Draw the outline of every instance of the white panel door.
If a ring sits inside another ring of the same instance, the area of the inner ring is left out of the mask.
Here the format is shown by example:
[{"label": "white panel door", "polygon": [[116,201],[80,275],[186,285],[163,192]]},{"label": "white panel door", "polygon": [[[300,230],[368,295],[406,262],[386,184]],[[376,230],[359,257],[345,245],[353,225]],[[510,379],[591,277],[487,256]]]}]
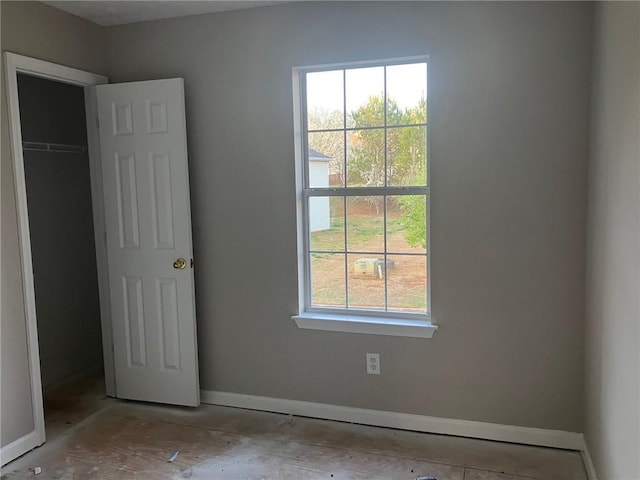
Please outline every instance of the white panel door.
[{"label": "white panel door", "polygon": [[121,398],[191,406],[199,405],[199,392],[192,255],[192,244],[183,83],[182,78],[96,86],[98,105],[105,212],[117,397]]}]

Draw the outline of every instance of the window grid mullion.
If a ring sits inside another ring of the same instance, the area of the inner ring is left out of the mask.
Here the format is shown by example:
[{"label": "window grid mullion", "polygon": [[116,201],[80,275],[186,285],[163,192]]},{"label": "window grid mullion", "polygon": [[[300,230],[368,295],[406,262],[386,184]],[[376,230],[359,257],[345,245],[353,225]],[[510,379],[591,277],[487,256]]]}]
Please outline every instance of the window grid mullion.
[{"label": "window grid mullion", "polygon": [[[343,156],[344,160],[343,171],[343,187],[346,188],[348,184],[348,170],[347,166],[348,162],[347,155],[347,117],[346,94],[347,85],[346,82],[346,70],[342,69],[343,83]],[[347,199],[345,195],[343,198],[343,215],[344,237],[344,247],[345,251],[344,255],[345,303],[345,308],[349,309],[349,284],[348,265],[347,242]]]},{"label": "window grid mullion", "polygon": [[384,137],[384,169],[383,180],[384,188],[388,186],[388,165],[387,152],[388,151],[387,138],[387,91],[386,87],[387,83],[387,68],[385,65],[383,68],[383,115]]},{"label": "window grid mullion", "polygon": [[[317,129],[312,129],[306,131],[309,133],[326,133],[348,131],[380,130],[384,128],[384,126],[377,125],[379,126],[372,126],[350,127],[339,128]],[[388,125],[387,128],[392,129],[398,129],[414,127],[427,127],[427,123],[416,123],[414,124],[408,124]]]},{"label": "window grid mullion", "polygon": [[347,180],[348,171],[347,166],[347,129],[346,131],[347,123],[346,96],[346,70],[342,70],[343,78],[343,128],[341,129],[343,134],[343,156],[344,160],[343,169],[343,187],[346,187],[348,185]]},{"label": "window grid mullion", "polygon": [[375,196],[390,195],[397,196],[420,195],[429,195],[429,187],[420,186],[414,187],[393,187],[361,187],[339,188],[308,188],[303,191],[303,196],[308,197],[339,196],[351,197],[362,196]]},{"label": "window grid mullion", "polygon": [[344,264],[345,286],[345,308],[349,308],[349,286],[348,263],[347,235],[347,199],[346,195],[343,199],[343,214],[344,236]]},{"label": "window grid mullion", "polygon": [[384,261],[384,297],[385,311],[388,311],[388,280],[387,276],[388,270],[387,253],[388,249],[387,234],[387,197],[386,194],[383,198],[383,220],[384,242],[384,253],[383,257]]},{"label": "window grid mullion", "polygon": [[[369,251],[349,250],[312,250],[308,253],[313,254],[343,254],[347,253],[353,255],[380,255],[384,252]],[[409,256],[420,257],[427,256],[427,252],[422,252],[418,253],[414,252],[396,252],[392,251],[387,254],[393,256]]]},{"label": "window grid mullion", "polygon": [[[388,125],[387,112],[387,66],[384,66],[383,71],[383,100],[384,136],[384,172],[383,176],[384,182],[384,187],[388,187],[388,144],[387,140],[388,136],[387,123]],[[384,307],[385,311],[388,311],[388,289],[387,266],[387,215],[386,194],[383,197],[383,229],[384,253],[383,257],[384,265]]]}]

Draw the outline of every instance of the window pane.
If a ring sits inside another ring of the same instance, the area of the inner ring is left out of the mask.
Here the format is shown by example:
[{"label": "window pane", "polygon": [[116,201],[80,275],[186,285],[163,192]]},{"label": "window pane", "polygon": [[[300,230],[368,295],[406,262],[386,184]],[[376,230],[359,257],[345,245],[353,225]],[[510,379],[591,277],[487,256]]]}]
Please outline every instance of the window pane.
[{"label": "window pane", "polygon": [[346,70],[346,96],[347,126],[351,128],[358,128],[384,125],[384,67],[372,67]]},{"label": "window pane", "polygon": [[422,313],[426,313],[427,303],[427,270],[426,255],[417,255],[413,256],[405,255],[391,255],[387,257],[387,291],[388,309],[391,310]]},{"label": "window pane", "polygon": [[[427,239],[428,193],[427,187],[427,63],[417,60],[413,63],[365,67],[351,65],[329,71],[305,73],[303,90],[307,121],[302,121],[303,138],[306,143],[305,182],[306,212],[308,248],[306,296],[311,295],[309,306],[357,310],[395,311],[424,313],[428,310],[427,287]],[[396,187],[411,187],[412,195],[402,195],[406,190]],[[345,196],[340,188],[349,188]]]},{"label": "window pane", "polygon": [[309,149],[309,187],[344,187],[344,131],[339,132],[313,132],[308,134],[307,138]]},{"label": "window pane", "polygon": [[407,195],[405,196],[391,196],[387,197],[387,251],[395,253],[426,253],[427,238],[426,231],[426,224],[427,202],[426,195]]},{"label": "window pane", "polygon": [[343,70],[333,70],[335,71],[313,72],[306,74],[307,117],[308,129],[314,130],[344,127],[344,97],[343,74]]},{"label": "window pane", "polygon": [[344,233],[343,197],[311,197],[309,200],[309,221],[310,245],[312,251],[338,251],[345,252],[344,244],[345,240]]},{"label": "window pane", "polygon": [[311,253],[311,304],[314,306],[346,307],[345,265],[345,254],[326,254]]},{"label": "window pane", "polygon": [[347,187],[357,186],[361,187],[365,186],[370,187],[384,186],[385,144],[385,133],[384,129],[373,129],[369,130],[359,130],[347,132]]},{"label": "window pane", "polygon": [[426,186],[426,127],[422,126],[420,127],[406,127],[392,128],[387,130],[387,165],[388,185],[399,186]]},{"label": "window pane", "polygon": [[427,63],[415,64],[395,65],[387,67],[386,75],[387,87],[387,125],[426,123]]},{"label": "window pane", "polygon": [[369,196],[365,197],[347,197],[347,250],[351,252],[373,252],[384,253],[384,197],[380,196]]},{"label": "window pane", "polygon": [[385,301],[385,287],[383,267],[383,262],[378,261],[384,256],[365,256],[351,253],[348,257],[348,265],[350,274],[348,286],[348,296],[349,308],[379,309],[384,311]]}]

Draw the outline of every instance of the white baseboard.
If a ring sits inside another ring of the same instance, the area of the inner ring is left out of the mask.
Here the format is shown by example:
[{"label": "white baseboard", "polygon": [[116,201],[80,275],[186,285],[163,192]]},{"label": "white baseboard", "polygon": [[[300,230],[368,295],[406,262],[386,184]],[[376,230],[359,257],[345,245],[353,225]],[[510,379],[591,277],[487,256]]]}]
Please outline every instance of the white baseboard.
[{"label": "white baseboard", "polygon": [[0,448],[0,466],[4,466],[18,457],[45,443],[39,431],[35,430],[5,446]]},{"label": "white baseboard", "polygon": [[442,434],[557,448],[582,451],[584,443],[582,434],[571,432],[505,425],[473,421],[443,418],[358,408],[335,405],[224,392],[201,390],[201,403],[236,407],[354,423],[430,433]]},{"label": "white baseboard", "polygon": [[587,472],[588,478],[590,480],[597,480],[597,476],[596,472],[591,456],[589,452],[588,446],[584,435],[580,435],[582,436],[582,444],[581,453],[584,465]]}]

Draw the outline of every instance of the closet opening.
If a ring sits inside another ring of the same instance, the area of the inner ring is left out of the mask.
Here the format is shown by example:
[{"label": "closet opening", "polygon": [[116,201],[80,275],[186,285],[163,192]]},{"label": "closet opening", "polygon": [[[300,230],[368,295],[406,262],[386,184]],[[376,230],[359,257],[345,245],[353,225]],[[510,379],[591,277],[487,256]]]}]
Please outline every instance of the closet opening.
[{"label": "closet opening", "polygon": [[104,368],[97,266],[93,217],[84,92],[82,87],[19,73],[17,79],[28,216],[34,283],[41,379],[43,392],[46,436],[49,441],[102,407],[105,396]]}]

